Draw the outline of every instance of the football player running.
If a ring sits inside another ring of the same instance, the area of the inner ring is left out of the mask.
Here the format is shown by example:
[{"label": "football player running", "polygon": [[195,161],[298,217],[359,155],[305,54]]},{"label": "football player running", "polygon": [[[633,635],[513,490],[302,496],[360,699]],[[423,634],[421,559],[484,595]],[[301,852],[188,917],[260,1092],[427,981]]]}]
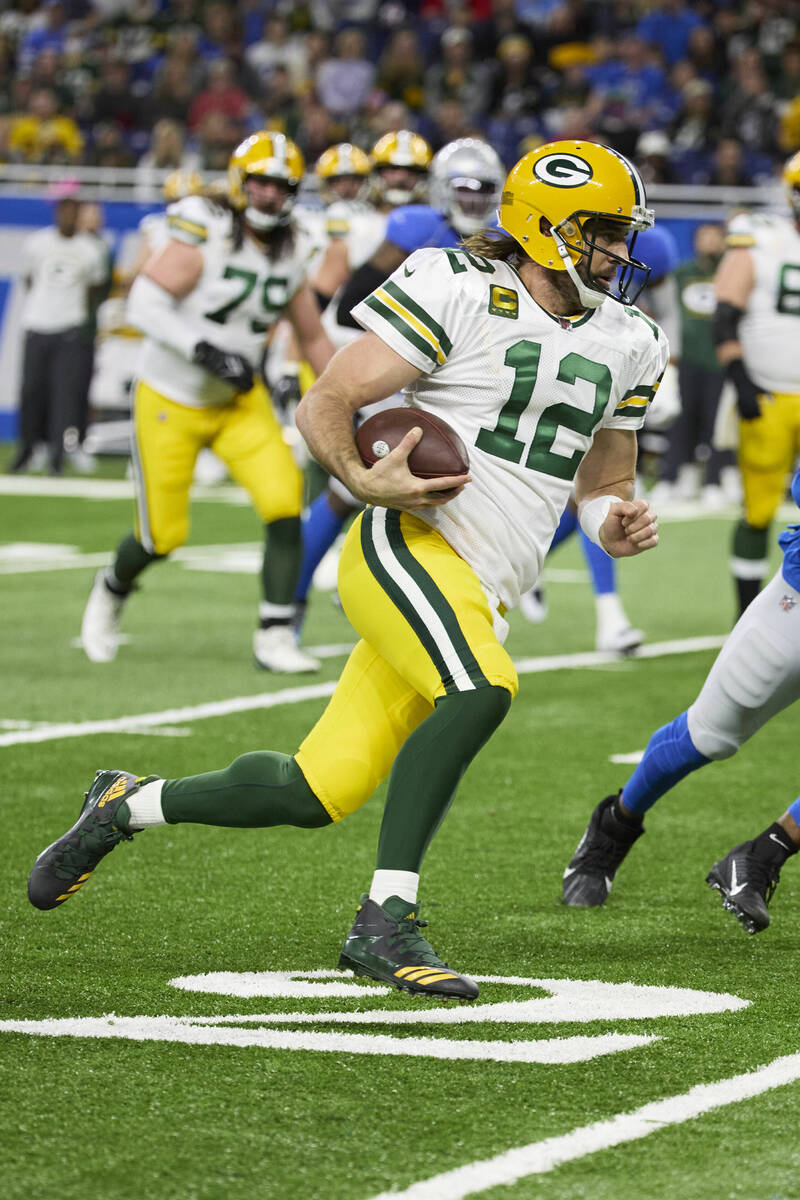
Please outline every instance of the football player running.
[{"label": "football player running", "polygon": [[283,311],[292,322],[307,360],[321,372],[335,351],[321,324],[317,306],[306,276],[311,248],[301,228],[293,221],[292,210],[304,163],[298,148],[282,134],[263,132],[249,136],[235,151],[229,163],[229,204],[222,205],[196,195],[185,199],[168,210],[169,240],[136,277],[129,295],[128,320],[145,334],[134,398],[133,460],[138,511],[134,530],[119,544],[113,564],[98,574],[82,621],[81,642],[88,657],[95,662],[111,661],[118,651],[121,613],[142,571],[183,544],[188,534],[189,493],[196,458],[203,447],[210,447],[249,494],[265,526],[261,605],[252,647],[257,664],[266,669],[286,673],[315,671],[319,663],[296,646],[292,631],[295,590],[302,552],[301,535],[302,479],[256,371],[268,332]]},{"label": "football player running", "polygon": [[[641,179],[629,161],[604,146],[581,140],[543,145],[520,160],[506,181],[500,209],[501,229],[476,235],[463,250],[418,250],[355,311],[367,334],[338,353],[298,408],[298,424],[314,456],[368,507],[349,530],[340,562],[339,591],[345,611],[361,638],[346,664],[329,704],[294,756],[270,751],[247,753],[219,772],[169,780],[114,771],[98,772],[77,823],[38,857],[29,879],[29,898],[39,908],[57,907],[82,886],[98,862],[116,843],[149,826],[187,822],[229,826],[326,826],[357,810],[389,775],[375,875],[341,951],[340,966],[418,994],[473,999],[479,992],[474,981],[446,965],[421,934],[417,893],[421,861],[469,764],[506,715],[519,682],[503,642],[508,628],[503,614],[534,581],[574,483],[583,528],[614,557],[637,555],[657,545],[657,519],[644,499],[633,500],[637,432],[667,362],[668,347],[661,331],[632,305],[647,270],[632,257],[636,232],[652,224]],[[416,428],[370,470],[363,467],[353,435],[353,416],[360,408],[402,389],[410,406],[445,418],[470,448],[470,474],[423,480],[409,473],[407,457],[422,433]]]},{"label": "football player running", "polygon": [[[572,907],[595,907],[605,903],[617,871],[635,841],[644,833],[643,817],[655,802],[689,773],[713,761],[729,758],[772,717],[800,698],[800,525],[792,525],[779,536],[784,562],[774,577],[749,605],[730,634],[693,705],[653,734],[638,767],[619,793],[605,798],[593,812],[588,826],[563,876],[563,902]],[[800,848],[800,803],[798,799],[781,818],[752,840],[736,846],[712,867],[705,882],[722,893],[724,907],[735,914],[749,933],[759,932],[769,925],[767,905],[778,882],[782,864]],[[800,506],[800,469],[791,483],[794,500]]]},{"label": "football player running", "polygon": [[717,306],[713,320],[713,334],[720,362],[734,387],[739,420],[738,458],[744,495],[744,514],[734,533],[731,564],[741,614],[760,590],[767,568],[768,531],[777,509],[784,498],[787,478],[800,451],[800,359],[797,348],[800,337],[800,151],[786,163],[783,174],[793,219],[765,213],[737,215],[729,225],[725,252],[715,278]]},{"label": "football player running", "polygon": [[[397,133],[383,136],[373,149],[378,197],[383,197],[383,218],[379,230],[374,224],[361,231],[352,217],[347,234],[334,234],[314,284],[321,302],[328,303],[324,294],[335,284],[337,293],[324,312],[323,323],[337,346],[345,345],[362,335],[362,328],[351,315],[351,308],[363,299],[415,250],[425,247],[454,247],[494,221],[506,172],[491,145],[474,138],[463,138],[447,144],[432,159],[429,178],[430,205],[414,202],[422,195],[422,176],[410,190],[415,178],[398,176],[400,156],[431,162],[429,148],[418,135],[405,134],[410,140],[406,151]],[[304,518],[304,552],[297,593],[298,618],[302,620],[315,570],[350,516],[362,507],[356,498],[333,476],[327,489],[316,498]],[[391,211],[387,198],[401,202]]]}]

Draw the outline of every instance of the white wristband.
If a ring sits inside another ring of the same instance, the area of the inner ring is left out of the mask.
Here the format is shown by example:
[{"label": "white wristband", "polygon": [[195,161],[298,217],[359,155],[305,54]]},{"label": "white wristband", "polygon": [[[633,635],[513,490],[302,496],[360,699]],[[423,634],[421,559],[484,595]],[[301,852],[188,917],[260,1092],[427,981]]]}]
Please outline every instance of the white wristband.
[{"label": "white wristband", "polygon": [[619,497],[612,495],[603,495],[586,502],[581,505],[579,513],[579,522],[583,531],[590,540],[602,548],[599,535],[600,529],[606,518],[613,503],[621,501]]}]

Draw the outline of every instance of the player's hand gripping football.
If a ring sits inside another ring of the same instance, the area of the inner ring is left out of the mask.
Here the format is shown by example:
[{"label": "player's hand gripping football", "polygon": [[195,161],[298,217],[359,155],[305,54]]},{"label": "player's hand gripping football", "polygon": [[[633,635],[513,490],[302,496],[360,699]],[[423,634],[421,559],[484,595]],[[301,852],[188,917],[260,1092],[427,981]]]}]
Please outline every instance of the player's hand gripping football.
[{"label": "player's hand gripping football", "polygon": [[408,457],[423,435],[422,428],[416,427],[409,430],[393,450],[370,468],[362,472],[356,486],[352,488],[361,499],[370,504],[383,507],[409,510],[443,505],[457,496],[471,479],[469,474],[423,479],[412,474],[408,466]]},{"label": "player's hand gripping football", "polygon": [[633,556],[655,547],[658,543],[658,522],[656,514],[650,509],[646,500],[639,499],[628,501],[615,501],[611,506],[599,533],[601,545],[611,557],[617,558]]}]

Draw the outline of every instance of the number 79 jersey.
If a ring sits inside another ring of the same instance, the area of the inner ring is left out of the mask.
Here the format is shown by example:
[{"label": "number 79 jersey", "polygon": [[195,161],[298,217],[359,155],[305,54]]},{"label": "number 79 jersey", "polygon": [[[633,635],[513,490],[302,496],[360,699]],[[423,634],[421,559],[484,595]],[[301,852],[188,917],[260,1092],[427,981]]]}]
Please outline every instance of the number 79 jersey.
[{"label": "number 79 jersey", "polygon": [[[195,288],[176,305],[176,310],[196,331],[196,342],[207,340],[219,348],[244,355],[254,368],[258,366],[267,334],[303,282],[311,259],[319,248],[305,228],[295,223],[293,245],[278,259],[269,259],[253,240],[245,236],[239,246],[234,241],[234,218],[230,211],[201,197],[189,197],[169,207],[167,215],[168,236],[197,247],[203,255],[203,271]],[[171,346],[148,337],[144,342],[138,366],[139,377],[164,396],[191,408],[228,403],[235,393],[233,388],[188,360]]]},{"label": "number 79 jersey", "polygon": [[406,403],[441,416],[460,434],[469,449],[471,481],[459,496],[442,507],[414,512],[436,529],[473,568],[484,586],[509,608],[535,581],[572,488],[577,469],[599,428],[640,429],[668,361],[668,343],[661,329],[637,309],[609,300],[575,318],[560,318],[539,307],[512,266],[457,250],[423,249],[413,254],[390,278],[352,311],[357,320],[423,373],[406,391]]}]

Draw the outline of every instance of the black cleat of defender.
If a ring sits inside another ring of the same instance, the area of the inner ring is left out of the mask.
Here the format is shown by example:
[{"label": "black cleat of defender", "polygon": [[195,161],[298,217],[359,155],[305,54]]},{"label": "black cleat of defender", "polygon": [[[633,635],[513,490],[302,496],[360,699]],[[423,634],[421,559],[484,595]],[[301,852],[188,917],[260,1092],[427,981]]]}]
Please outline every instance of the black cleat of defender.
[{"label": "black cleat of defender", "polygon": [[707,885],[721,893],[723,909],[734,914],[746,932],[754,934],[766,929],[771,921],[767,907],[779,882],[780,869],[775,862],[768,861],[753,852],[754,842],[747,842],[734,847],[725,857],[714,864],[706,878]]},{"label": "black cleat of defender", "polygon": [[352,970],[355,974],[388,983],[413,994],[431,996],[441,999],[474,1000],[480,992],[474,981],[451,970],[439,957],[418,931],[428,923],[417,920],[417,906],[392,895],[380,905],[364,894],[362,898],[355,922],[346,938],[338,964],[340,968]]},{"label": "black cleat of defender", "polygon": [[562,885],[562,902],[570,907],[594,907],[603,905],[607,900],[616,872],[633,844],[644,832],[644,827],[621,821],[616,817],[613,807],[617,799],[617,794],[605,798],[596,808],[572,858],[564,871]]},{"label": "black cleat of defender", "polygon": [[80,890],[102,858],[122,840],[132,840],[132,834],[117,821],[120,806],[147,781],[156,777],[138,777],[130,773],[113,770],[99,770],[87,794],[77,822],[37,857],[28,879],[28,898],[35,907],[46,910],[59,906]]}]

